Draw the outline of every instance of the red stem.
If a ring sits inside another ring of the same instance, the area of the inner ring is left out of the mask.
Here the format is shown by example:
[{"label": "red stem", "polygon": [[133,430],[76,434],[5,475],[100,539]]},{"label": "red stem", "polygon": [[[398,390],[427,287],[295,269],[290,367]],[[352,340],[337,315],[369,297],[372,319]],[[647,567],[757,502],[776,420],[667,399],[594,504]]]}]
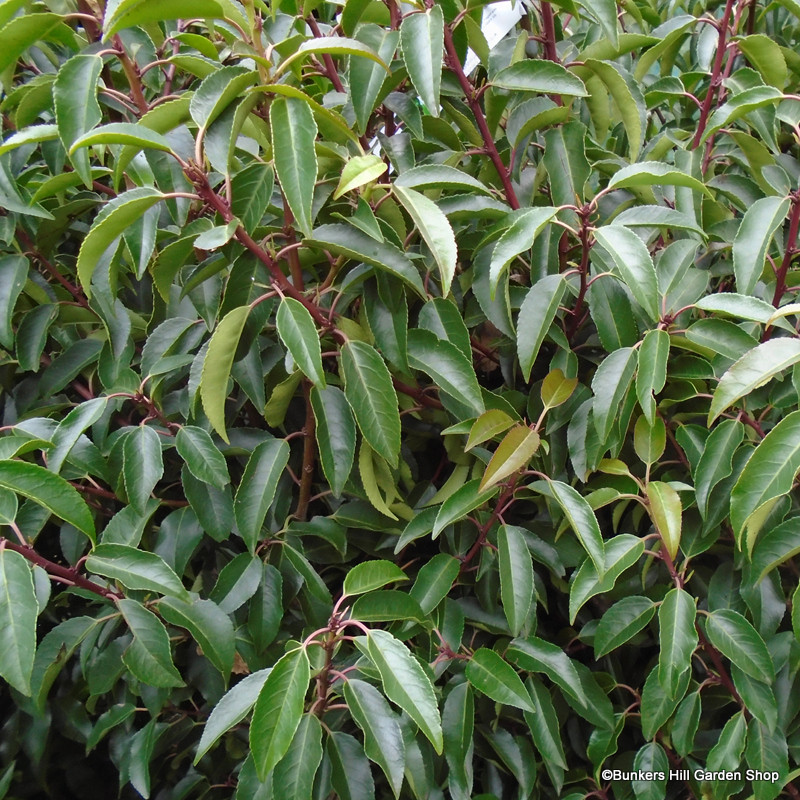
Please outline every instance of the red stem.
[{"label": "red stem", "polygon": [[520,209],[520,204],[511,183],[509,172],[502,161],[480,105],[475,88],[467,77],[456,52],[450,27],[446,25],[444,32],[444,40],[448,65],[455,73],[474,116],[485,145],[488,154],[494,165],[502,183],[507,200],[512,209]]},{"label": "red stem", "polygon": [[800,189],[793,194],[789,231],[785,252],[781,265],[777,273],[777,278],[775,291],[772,303],[774,307],[778,307],[786,289],[786,278],[792,261],[797,252],[797,241],[800,230]]}]

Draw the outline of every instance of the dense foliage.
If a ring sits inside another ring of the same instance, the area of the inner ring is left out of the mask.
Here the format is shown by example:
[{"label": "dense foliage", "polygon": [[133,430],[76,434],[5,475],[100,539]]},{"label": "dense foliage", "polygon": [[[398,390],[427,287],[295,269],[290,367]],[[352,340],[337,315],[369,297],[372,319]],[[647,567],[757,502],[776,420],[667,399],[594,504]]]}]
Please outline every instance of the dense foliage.
[{"label": "dense foliage", "polygon": [[[516,10],[475,2],[152,0],[4,0],[0,4],[0,404],[0,696],[0,796],[208,798],[623,798],[800,796],[800,601],[796,601],[800,523],[795,481],[800,465],[800,354],[797,253],[800,222],[800,4],[796,1],[536,0]],[[730,780],[705,779],[703,771],[732,771]],[[746,769],[775,773],[751,782]]]}]

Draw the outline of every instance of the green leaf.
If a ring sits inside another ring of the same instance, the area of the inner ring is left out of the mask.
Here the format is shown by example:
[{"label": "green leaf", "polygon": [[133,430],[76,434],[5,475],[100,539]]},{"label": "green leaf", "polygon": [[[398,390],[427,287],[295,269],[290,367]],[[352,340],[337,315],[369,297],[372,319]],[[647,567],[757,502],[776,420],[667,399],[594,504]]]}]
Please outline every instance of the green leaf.
[{"label": "green leaf", "polygon": [[[363,58],[350,59],[348,75],[349,79],[349,94],[355,113],[357,129],[359,133],[365,133],[372,113],[380,97],[385,94],[384,85],[388,78],[383,66]],[[376,52],[385,63],[391,62],[397,49],[400,35],[398,31],[391,31],[371,23],[362,23],[354,34],[356,38]],[[351,4],[348,2],[343,13],[343,23]]]},{"label": "green leaf", "polygon": [[[494,297],[498,282],[506,269],[516,256],[528,251],[533,245],[536,238],[555,215],[558,210],[553,207],[542,207],[526,211],[514,220],[513,224],[503,233],[493,251],[490,267],[490,278],[491,296]],[[525,63],[551,63],[549,62],[521,62]]]},{"label": "green leaf", "polygon": [[9,351],[14,347],[15,339],[12,327],[12,315],[18,298],[27,279],[29,265],[27,259],[21,256],[11,255],[0,258],[0,344]]},{"label": "green leaf", "polygon": [[360,430],[371,448],[395,468],[398,463],[400,444],[400,421],[396,395],[389,372],[382,358],[371,346],[359,341],[348,341],[341,351],[340,366],[345,384],[345,395],[353,411]]},{"label": "green leaf", "polygon": [[378,589],[389,583],[408,580],[406,574],[392,562],[387,560],[374,560],[360,563],[351,569],[345,577],[342,590],[343,596],[354,596]]},{"label": "green leaf", "polygon": [[32,500],[87,535],[94,544],[95,538],[95,527],[91,512],[78,492],[64,479],[37,465],[20,461],[0,461],[0,486]]},{"label": "green leaf", "polygon": [[352,717],[364,734],[366,754],[374,763],[378,764],[386,776],[396,799],[399,795],[402,786],[405,764],[405,746],[400,726],[395,715],[381,693],[371,685],[358,679],[350,679],[344,685],[344,696]]},{"label": "green leaf", "polygon": [[[745,752],[745,760],[748,766],[753,772],[752,788],[756,800],[774,800],[796,775],[789,775],[788,747],[786,738],[780,729],[770,730],[757,718],[752,718],[748,724],[747,741]],[[763,777],[758,780],[758,773]]]},{"label": "green leaf", "polygon": [[749,621],[739,613],[731,609],[720,609],[712,612],[706,618],[706,633],[710,641],[722,654],[728,658],[743,672],[758,680],[770,683],[775,680],[775,670],[772,659],[763,639]]},{"label": "green leaf", "polygon": [[368,623],[379,622],[392,622],[400,620],[410,620],[424,625],[429,623],[428,617],[422,610],[418,602],[407,593],[397,590],[378,590],[359,597],[352,607],[352,618]]},{"label": "green leaf", "polygon": [[661,315],[658,286],[655,269],[650,253],[640,238],[630,230],[617,225],[608,225],[595,230],[595,239],[610,255],[618,273],[637,301],[646,312],[652,321],[658,321]]},{"label": "green leaf", "polygon": [[305,41],[300,47],[279,65],[275,73],[276,78],[284,72],[292,62],[309,55],[318,54],[327,54],[341,56],[356,56],[369,59],[380,65],[386,72],[391,74],[391,71],[383,58],[370,47],[358,40],[336,35],[316,38]]},{"label": "green leaf", "polygon": [[684,230],[694,232],[706,239],[707,235],[704,231],[690,215],[664,206],[654,205],[644,205],[642,206],[634,206],[622,212],[614,218],[613,223],[622,226],[630,228],[658,228],[670,230]]},{"label": "green leaf", "polygon": [[496,485],[483,492],[479,491],[480,481],[476,479],[466,483],[443,502],[437,515],[432,534],[435,539],[449,525],[463,518],[484,504],[496,494],[497,490]]},{"label": "green leaf", "polygon": [[780,46],[767,35],[757,33],[738,38],[737,43],[739,49],[761,75],[765,82],[782,91],[788,78],[787,65]]},{"label": "green leaf", "polygon": [[671,739],[679,756],[684,757],[693,750],[695,738],[699,724],[702,706],[700,690],[691,693],[682,700],[675,713],[671,731]]},{"label": "green leaf", "polygon": [[313,387],[310,396],[316,422],[315,431],[322,469],[334,495],[339,498],[353,466],[356,441],[356,426],[352,411],[343,392],[337,388],[329,386],[323,388]]},{"label": "green leaf", "polygon": [[556,315],[566,287],[561,274],[544,276],[529,289],[521,308],[517,322],[517,348],[520,365],[524,379],[528,382],[540,348]]},{"label": "green leaf", "polygon": [[99,397],[81,404],[68,413],[59,424],[52,438],[54,447],[49,453],[47,467],[53,473],[58,474],[71,451],[85,430],[96,422],[106,410],[107,398]]},{"label": "green leaf", "polygon": [[534,707],[526,690],[520,678],[511,666],[492,650],[482,647],[475,652],[466,667],[466,675],[471,684],[480,691],[497,702],[519,708],[525,711],[534,712]]},{"label": "green leaf", "polygon": [[580,5],[588,10],[598,21],[605,35],[609,40],[613,47],[617,48],[619,43],[618,14],[617,3],[613,0],[595,0],[590,4],[582,1]]},{"label": "green leaf", "polygon": [[744,427],[742,423],[736,420],[724,420],[711,433],[705,443],[705,447],[695,470],[695,492],[697,503],[701,516],[705,519],[708,513],[709,500],[713,489],[717,485],[731,474],[733,470],[733,458],[744,437]]},{"label": "green leaf", "polygon": [[660,417],[655,417],[653,425],[650,425],[645,417],[641,416],[636,422],[634,430],[634,448],[637,455],[645,464],[650,465],[658,461],[663,454],[666,446],[666,425]]},{"label": "green leaf", "polygon": [[369,764],[361,744],[353,737],[345,733],[334,731],[329,736],[327,742],[327,752],[331,765],[331,782],[340,800],[374,800],[375,796],[374,783]]},{"label": "green leaf", "polygon": [[501,70],[496,74],[492,82],[495,87],[515,91],[527,91],[545,94],[556,94],[579,97],[586,97],[588,93],[583,81],[560,64],[542,59],[525,59]]},{"label": "green leaf", "polygon": [[78,256],[76,269],[80,283],[88,297],[92,295],[91,283],[95,268],[105,252],[122,234],[142,217],[145,212],[163,199],[164,195],[150,187],[138,187],[122,193],[108,203],[101,213],[97,216],[88,233],[83,239]]},{"label": "green leaf", "polygon": [[411,367],[423,371],[429,375],[440,389],[468,406],[478,417],[485,409],[483,396],[472,364],[456,346],[447,341],[442,341],[429,331],[420,329],[412,329],[408,336],[408,360]]},{"label": "green leaf", "polygon": [[729,293],[713,294],[701,298],[695,305],[698,309],[727,315],[768,325],[773,324],[778,327],[794,330],[791,326],[787,327],[786,320],[774,320],[775,307],[761,299],[728,292]]},{"label": "green leaf", "polygon": [[36,648],[36,628],[38,607],[30,565],[24,557],[6,547],[0,551],[0,635],[4,644],[0,651],[0,676],[18,691],[27,696],[31,696],[31,679]]},{"label": "green leaf", "polygon": [[276,318],[277,331],[292,357],[304,374],[315,384],[324,388],[326,384],[323,370],[319,337],[316,327],[310,313],[303,304],[293,298],[283,297],[279,306]]},{"label": "green leaf", "polygon": [[717,742],[709,752],[706,763],[707,769],[711,771],[724,770],[732,770],[739,766],[742,753],[744,749],[747,731],[747,723],[743,711],[739,711],[729,719],[723,728]]},{"label": "green leaf", "polygon": [[242,225],[246,231],[251,232],[261,220],[270,202],[274,186],[274,173],[271,165],[255,163],[247,166],[233,177],[231,185],[231,212],[236,218],[241,220]]},{"label": "green leaf", "polygon": [[605,541],[605,568],[600,578],[590,558],[586,559],[576,572],[570,586],[569,609],[571,625],[575,623],[578,612],[591,597],[611,591],[620,575],[639,560],[644,549],[644,543],[640,538],[626,534],[621,534]]},{"label": "green leaf", "polygon": [[133,636],[133,640],[122,656],[123,663],[138,680],[150,686],[168,688],[183,686],[184,684],[172,660],[169,637],[164,626],[157,617],[140,603],[129,599],[117,600],[117,607],[122,614]]},{"label": "green leaf", "polygon": [[787,338],[776,338],[764,342],[751,350],[734,363],[721,378],[715,390],[710,406],[707,424],[710,425],[722,413],[738,400],[769,381],[789,367],[800,361],[800,340]]},{"label": "green leaf", "polygon": [[727,126],[732,122],[759,108],[775,104],[784,98],[783,93],[771,86],[756,86],[736,93],[712,113],[700,141],[701,145],[705,143],[709,137],[715,134],[722,128]]},{"label": "green leaf", "polygon": [[213,0],[165,0],[154,5],[146,0],[121,0],[115,3],[108,3],[103,22],[103,38],[107,40],[119,30],[149,23],[180,18],[211,17],[222,17],[223,13],[221,5]]},{"label": "green leaf", "polygon": [[658,395],[665,386],[667,374],[667,364],[670,348],[670,336],[666,331],[658,329],[648,332],[643,339],[639,354],[636,381],[636,391],[640,406],[648,422],[653,425],[655,420],[656,404],[652,395]]},{"label": "green leaf", "polygon": [[659,481],[650,481],[647,485],[646,490],[650,514],[656,528],[671,558],[675,559],[680,544],[682,525],[682,506],[680,498],[676,490],[667,483]]},{"label": "green leaf", "polygon": [[502,525],[498,532],[498,552],[501,595],[503,610],[513,636],[518,636],[529,614],[533,600],[534,578],[531,556],[522,530],[516,526]]},{"label": "green leaf", "polygon": [[118,581],[128,588],[155,592],[161,595],[169,595],[188,602],[190,598],[179,577],[159,555],[122,544],[101,544],[94,548],[87,558],[86,567],[89,571]]},{"label": "green leaf", "polygon": [[491,194],[489,188],[471,175],[453,167],[445,165],[421,165],[410,168],[397,177],[393,187],[397,186],[414,189],[450,189],[465,192],[476,192],[486,194]]},{"label": "green leaf", "polygon": [[498,484],[513,474],[528,466],[534,454],[538,451],[540,443],[539,434],[525,425],[515,425],[505,436],[496,449],[487,467],[479,487],[481,492]]},{"label": "green leaf", "polygon": [[751,295],[763,271],[766,257],[774,235],[785,219],[790,207],[790,198],[776,197],[768,197],[757,200],[745,213],[733,243],[733,262],[737,288],[741,294]]},{"label": "green leaf", "polygon": [[464,681],[453,687],[445,700],[442,715],[444,753],[450,772],[448,779],[452,794],[454,794],[452,785],[455,781],[465,786],[465,795],[469,796],[472,778],[470,773],[471,759],[470,753],[473,745],[474,719],[474,701],[471,688],[468,682]]},{"label": "green leaf", "polygon": [[176,449],[185,462],[189,469],[196,478],[212,485],[222,488],[230,482],[226,461],[224,457],[206,431],[195,426],[184,425],[179,430],[175,439]]},{"label": "green leaf", "polygon": [[414,584],[409,593],[411,597],[417,601],[424,614],[430,614],[442,601],[449,593],[460,572],[461,563],[455,558],[445,553],[440,553],[433,557],[424,565],[420,569]]},{"label": "green leaf", "polygon": [[394,184],[393,192],[411,217],[432,254],[439,270],[443,297],[449,294],[457,263],[457,247],[453,230],[447,218],[435,203],[419,192]]},{"label": "green leaf", "polygon": [[233,362],[239,340],[250,311],[250,306],[240,306],[228,312],[215,329],[208,346],[203,364],[200,391],[203,407],[210,422],[226,443],[229,443],[225,423],[225,401],[228,395],[228,383]]},{"label": "green leaf", "polygon": [[559,367],[550,371],[542,382],[540,393],[543,406],[548,411],[559,406],[564,404],[572,395],[578,384],[578,378],[566,378],[563,372]]},{"label": "green leaf", "polygon": [[196,599],[190,603],[167,596],[158,605],[159,612],[167,622],[184,628],[190,632],[206,656],[227,681],[233,667],[235,652],[234,629],[230,617],[226,614],[211,600]]},{"label": "green leaf", "polygon": [[302,717],[286,754],[275,767],[273,777],[273,795],[276,800],[311,800],[314,786],[314,779],[323,756],[322,739],[322,727],[317,717],[311,713],[306,713]]},{"label": "green leaf", "polygon": [[262,782],[279,761],[286,755],[303,715],[303,705],[310,678],[310,666],[305,648],[298,648],[287,653],[275,664],[268,676],[256,701],[250,728],[250,746],[259,778]]},{"label": "green leaf", "polygon": [[594,393],[593,410],[594,425],[601,443],[607,442],[616,421],[617,416],[630,387],[638,361],[637,351],[632,348],[620,348],[607,356],[597,369],[592,380],[592,389]]},{"label": "green leaf", "polygon": [[234,503],[234,511],[237,527],[249,550],[253,554],[261,536],[261,529],[267,513],[274,499],[279,480],[289,460],[290,450],[288,443],[281,439],[270,439],[257,445],[250,456],[236,492]]},{"label": "green leaf", "polygon": [[682,674],[689,669],[692,655],[698,644],[698,635],[695,629],[696,600],[683,589],[675,588],[667,593],[659,609],[659,652],[658,675],[659,683],[670,696],[675,696]]},{"label": "green leaf", "polygon": [[767,574],[800,552],[800,529],[798,525],[800,518],[792,517],[771,530],[759,539],[754,548],[751,558],[751,565],[756,578],[756,583],[762,581]]},{"label": "green leaf", "polygon": [[658,161],[646,161],[632,164],[617,171],[608,184],[608,189],[617,189],[646,186],[669,186],[685,187],[711,196],[709,189],[698,179],[669,164]]},{"label": "green leaf", "polygon": [[284,195],[298,227],[305,237],[311,237],[313,220],[312,205],[315,184],[317,176],[317,162],[314,145],[318,130],[311,108],[300,99],[279,97],[271,102],[270,115],[275,168]]},{"label": "green leaf", "polygon": [[638,159],[644,141],[647,119],[647,109],[639,84],[619,65],[587,58],[583,64],[600,79],[617,106],[628,138],[628,147],[629,157],[632,162]]},{"label": "green leaf", "polygon": [[400,43],[404,62],[413,85],[429,113],[435,117],[439,116],[440,104],[441,71],[444,60],[444,19],[441,8],[436,5],[421,13],[413,13],[405,16],[400,27]]},{"label": "green leaf", "polygon": [[622,598],[604,613],[596,629],[594,641],[595,658],[599,658],[626,643],[646,626],[654,616],[656,608],[654,603],[648,597],[636,596]]},{"label": "green leaf", "polygon": [[372,265],[401,279],[422,297],[426,296],[419,274],[413,264],[402,251],[385,241],[379,242],[352,225],[335,223],[318,226],[312,233],[307,235],[306,244],[323,248],[332,253]]},{"label": "green leaf", "polygon": [[5,71],[17,61],[27,49],[40,41],[49,41],[58,42],[68,47],[74,46],[74,33],[62,20],[60,15],[52,13],[35,13],[25,12],[7,22],[0,30],[0,37],[4,45],[0,53],[0,73]]},{"label": "green leaf", "polygon": [[254,705],[271,670],[264,669],[247,676],[223,696],[213,708],[204,727],[194,760],[195,765],[219,739],[223,735],[242,720],[249,712]]},{"label": "green leaf", "polygon": [[372,155],[354,157],[348,160],[342,172],[333,198],[337,199],[347,193],[379,178],[388,168],[386,164],[380,157]]},{"label": "green leaf", "polygon": [[567,520],[594,564],[599,579],[602,579],[605,569],[605,549],[599,526],[593,511],[586,500],[572,487],[562,482],[549,480],[547,484],[553,497],[561,507]]},{"label": "green leaf", "polygon": [[167,152],[172,152],[172,147],[163,135],[140,124],[122,123],[111,123],[102,126],[80,136],[73,141],[69,147],[69,154],[73,155],[78,149],[98,145],[125,145],[133,147],[139,151],[145,149],[152,149]]},{"label": "green leaf", "polygon": [[162,477],[164,469],[162,456],[161,439],[152,427],[145,425],[139,425],[128,432],[124,438],[122,452],[122,469],[126,492],[132,505],[139,513],[143,513],[153,490]]},{"label": "green leaf", "polygon": [[471,427],[469,433],[468,440],[464,448],[466,452],[474,447],[493,438],[499,434],[504,432],[514,425],[514,419],[505,412],[498,409],[490,409],[479,416]]},{"label": "green leaf", "polygon": [[370,630],[366,638],[367,654],[379,671],[386,696],[405,711],[414,721],[431,743],[438,754],[442,753],[443,746],[441,720],[433,688],[425,672],[406,647],[389,633],[381,630]]},{"label": "green leaf", "polygon": [[[79,54],[68,60],[59,70],[53,85],[53,94],[54,108],[59,135],[64,148],[69,151],[77,140],[102,121],[102,113],[97,98],[97,85],[103,65],[102,59],[98,55]],[[70,160],[84,183],[89,187],[92,183],[89,155],[85,152],[70,154]]]}]

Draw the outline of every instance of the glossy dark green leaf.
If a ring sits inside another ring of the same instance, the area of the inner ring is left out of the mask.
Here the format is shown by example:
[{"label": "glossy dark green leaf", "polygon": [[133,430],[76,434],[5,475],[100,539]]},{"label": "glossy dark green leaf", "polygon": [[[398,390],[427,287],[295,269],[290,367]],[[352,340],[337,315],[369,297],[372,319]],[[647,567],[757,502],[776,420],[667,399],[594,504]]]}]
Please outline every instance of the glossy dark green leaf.
[{"label": "glossy dark green leaf", "polygon": [[528,381],[541,346],[555,317],[566,287],[561,275],[548,275],[539,280],[528,292],[520,310],[517,326],[517,350],[524,379]]},{"label": "glossy dark green leaf", "polygon": [[126,492],[131,503],[138,512],[143,512],[146,504],[157,483],[162,477],[164,468],[162,455],[161,438],[151,426],[139,425],[126,434],[122,450],[123,459],[122,466]]},{"label": "glossy dark green leaf", "polygon": [[202,650],[204,655],[208,658],[226,679],[232,670],[235,652],[234,629],[229,616],[210,600],[197,599],[190,603],[171,597],[166,597],[158,605],[159,612],[166,621],[189,631]]},{"label": "glossy dark green leaf", "polygon": [[224,695],[214,707],[205,724],[195,757],[194,763],[198,762],[219,739],[224,734],[243,719],[253,707],[270,672],[269,668],[256,672],[246,677]]},{"label": "glossy dark green leaf", "polygon": [[695,471],[695,492],[698,508],[703,518],[707,515],[710,496],[713,488],[730,475],[733,469],[733,457],[744,436],[744,426],[736,420],[724,420],[711,433],[706,441],[704,449]]},{"label": "glossy dark green leaf", "polygon": [[476,479],[468,482],[451,495],[440,507],[433,530],[434,538],[438,536],[447,526],[465,517],[477,508],[481,506],[497,493],[497,487],[491,487],[483,492],[479,491],[480,481]]},{"label": "glossy dark green leaf", "polygon": [[388,369],[379,354],[370,346],[362,342],[350,341],[342,348],[340,364],[345,384],[345,396],[353,411],[358,426],[369,445],[392,466],[397,466],[400,447],[400,421],[396,395]]},{"label": "glossy dark green leaf", "polygon": [[352,736],[342,732],[334,731],[328,736],[326,750],[331,763],[331,783],[341,800],[375,800],[375,788],[369,762],[360,743]]},{"label": "glossy dark green leaf", "polygon": [[410,78],[428,112],[435,117],[439,115],[440,107],[439,99],[441,83],[441,71],[444,58],[444,19],[441,8],[435,5],[424,12],[406,15],[400,27],[400,43],[404,61]]},{"label": "glossy dark green leaf", "polygon": [[128,588],[144,590],[172,596],[181,600],[189,601],[189,596],[180,579],[161,557],[156,554],[121,544],[99,544],[92,551],[86,560],[86,567],[90,571],[118,581]]},{"label": "glossy dark green leaf", "polygon": [[64,479],[35,464],[19,461],[0,461],[0,486],[32,500],[84,533],[94,542],[95,538],[95,526],[90,510],[76,490]]},{"label": "glossy dark green leaf", "polygon": [[185,425],[181,427],[176,436],[175,441],[176,449],[184,460],[188,468],[197,479],[221,488],[225,486],[230,480],[225,459],[206,431],[198,427]]},{"label": "glossy dark green leaf", "polygon": [[125,665],[136,678],[148,685],[165,688],[184,686],[183,681],[172,660],[170,642],[166,629],[157,617],[137,601],[124,599],[117,604],[133,636],[133,641],[123,654],[122,659]]},{"label": "glossy dark green leaf", "polygon": [[530,700],[528,693],[514,669],[495,652],[487,648],[481,648],[473,654],[466,667],[466,675],[471,684],[477,689],[497,702],[519,708],[525,711],[534,712],[534,707]]},{"label": "glossy dark green leaf", "polygon": [[261,535],[261,530],[268,511],[274,499],[279,480],[288,462],[290,454],[289,445],[282,439],[270,439],[256,446],[248,461],[237,490],[234,502],[234,513],[238,529],[250,551],[254,552]]},{"label": "glossy dark green leaf", "polygon": [[323,756],[322,739],[323,730],[319,720],[314,714],[306,713],[302,717],[287,752],[274,769],[273,782],[273,796],[278,800],[311,800],[313,794],[314,778]]},{"label": "glossy dark green leaf", "polygon": [[616,420],[619,409],[633,380],[638,364],[638,353],[632,348],[620,348],[607,356],[597,369],[592,380],[592,389],[594,393],[593,414],[594,425],[601,443],[607,441]]},{"label": "glossy dark green leaf", "polygon": [[390,583],[409,580],[404,572],[392,562],[385,560],[376,560],[361,563],[352,568],[345,577],[342,590],[344,596],[353,596],[378,589]]},{"label": "glossy dark green leaf", "polygon": [[259,777],[262,781],[288,751],[303,714],[303,704],[310,677],[310,668],[307,653],[302,647],[289,652],[280,659],[271,670],[260,692],[256,702],[250,727],[250,747]]},{"label": "glossy dark green leaf", "polygon": [[306,103],[299,99],[278,97],[270,105],[270,120],[275,160],[275,169],[282,189],[298,227],[306,237],[310,237],[313,223],[312,212],[312,202],[317,173],[317,163],[314,146],[317,128],[312,111]]},{"label": "glossy dark green leaf", "polygon": [[378,669],[386,696],[400,707],[410,716],[432,744],[437,753],[441,754],[443,746],[441,719],[433,689],[430,680],[404,644],[385,631],[379,630],[371,630],[366,639],[366,648],[370,658]]},{"label": "glossy dark green leaf", "polygon": [[683,589],[675,588],[668,592],[658,611],[660,652],[659,653],[658,676],[660,684],[669,695],[675,695],[682,674],[689,669],[692,655],[698,644],[698,637],[695,627],[696,606],[694,598]]},{"label": "glossy dark green leaf", "polygon": [[540,59],[525,59],[499,71],[492,81],[493,85],[499,88],[520,91],[527,91],[545,94],[557,94],[569,96],[583,97],[587,95],[586,88],[583,81],[560,64]]},{"label": "glossy dark green leaf", "polygon": [[220,5],[212,0],[170,0],[154,5],[143,0],[121,0],[107,8],[103,22],[103,33],[106,40],[119,30],[128,27],[182,17],[222,17],[223,13]]},{"label": "glossy dark green leaf", "polygon": [[12,328],[12,315],[14,311],[15,305],[27,278],[29,265],[26,258],[13,255],[0,258],[0,305],[0,344],[7,349],[11,349],[14,345],[14,334]]},{"label": "glossy dark green leaf", "polygon": [[644,628],[654,616],[656,608],[653,602],[649,598],[640,596],[632,596],[621,599],[605,612],[597,627],[594,642],[595,656],[599,658],[624,644]]},{"label": "glossy dark green leaf", "polygon": [[24,695],[31,696],[31,676],[33,671],[36,648],[36,629],[38,606],[30,567],[24,556],[4,548],[0,553],[0,632],[4,645],[0,653],[0,677]]},{"label": "glossy dark green leaf", "polygon": [[639,352],[638,367],[636,378],[636,392],[639,403],[648,422],[652,425],[655,417],[655,402],[652,395],[658,395],[665,386],[667,374],[667,364],[670,348],[670,339],[669,334],[662,330],[654,330],[647,333],[644,338]]},{"label": "glossy dark green leaf", "polygon": [[706,619],[706,633],[712,644],[741,670],[752,677],[767,682],[773,681],[775,672],[772,660],[763,639],[749,621],[741,614],[731,609],[720,609],[712,612]]},{"label": "glossy dark green leaf", "polygon": [[770,243],[777,229],[785,219],[789,209],[789,198],[767,197],[756,201],[746,212],[742,219],[739,229],[733,243],[733,259],[737,290],[744,295],[751,295],[762,273]]},{"label": "glossy dark green leaf", "polygon": [[533,599],[534,579],[532,563],[526,540],[521,529],[515,526],[503,525],[498,532],[498,552],[501,594],[504,612],[513,636],[518,636],[528,616]]},{"label": "glossy dark green leaf", "polygon": [[324,388],[314,387],[310,395],[316,422],[315,430],[322,468],[335,496],[340,496],[352,469],[355,454],[356,434],[356,425],[351,408],[344,393],[336,387],[328,386]]},{"label": "glossy dark green leaf", "polygon": [[399,796],[403,781],[405,762],[405,746],[400,726],[394,713],[381,693],[371,685],[361,680],[352,679],[346,682],[344,689],[344,696],[354,720],[364,734],[366,754],[374,763],[378,764],[389,782],[395,797]]}]

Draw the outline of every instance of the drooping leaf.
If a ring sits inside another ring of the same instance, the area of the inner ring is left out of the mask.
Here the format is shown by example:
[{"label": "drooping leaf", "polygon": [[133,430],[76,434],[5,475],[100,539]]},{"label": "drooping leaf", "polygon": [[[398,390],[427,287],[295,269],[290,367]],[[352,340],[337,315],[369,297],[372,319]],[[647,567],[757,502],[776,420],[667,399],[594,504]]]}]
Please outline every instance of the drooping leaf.
[{"label": "drooping leaf", "polygon": [[498,484],[518,471],[527,467],[540,445],[540,438],[537,432],[524,425],[516,425],[508,431],[498,446],[489,463],[480,484],[479,489],[482,492]]},{"label": "drooping leaf", "polygon": [[335,496],[340,496],[353,467],[356,439],[356,426],[352,411],[343,392],[335,387],[329,386],[323,389],[314,386],[310,396],[316,422],[315,430],[322,468]]},{"label": "drooping leaf", "polygon": [[706,633],[712,644],[741,670],[752,677],[765,682],[770,682],[774,680],[775,671],[772,659],[762,637],[744,616],[732,609],[718,609],[709,614],[706,620]]},{"label": "drooping leaf", "polygon": [[313,713],[307,713],[302,716],[287,752],[274,768],[273,791],[276,800],[311,800],[315,776],[323,755],[322,739],[323,731],[319,720]]},{"label": "drooping leaf", "polygon": [[733,262],[737,288],[742,295],[751,295],[758,280],[761,276],[770,244],[776,231],[786,217],[790,202],[788,198],[768,197],[757,200],[745,213],[733,244]]},{"label": "drooping leaf", "polygon": [[299,99],[279,97],[270,104],[270,118],[276,170],[279,182],[298,227],[306,237],[310,237],[312,229],[312,202],[317,173],[317,162],[314,145],[318,130],[312,111],[306,103]]},{"label": "drooping leaf", "polygon": [[138,512],[143,512],[152,492],[163,474],[164,469],[160,437],[152,427],[140,424],[125,435],[122,451],[122,469],[126,492],[131,503]]},{"label": "drooping leaf", "polygon": [[656,405],[653,396],[658,394],[665,386],[667,374],[667,364],[670,348],[670,336],[664,331],[659,329],[648,332],[642,342],[638,359],[638,368],[636,376],[636,391],[638,400],[646,419],[652,425],[655,418]]},{"label": "drooping leaf", "polygon": [[290,448],[286,441],[279,439],[270,439],[256,446],[248,461],[238,487],[234,501],[234,513],[237,526],[250,552],[254,552],[260,538],[262,526],[276,493],[278,482],[289,460]]},{"label": "drooping leaf", "polygon": [[274,665],[261,689],[255,704],[250,730],[250,747],[259,777],[263,781],[274,767],[287,754],[303,714],[303,703],[310,677],[310,667],[308,657],[304,648],[298,648],[287,653]]},{"label": "drooping leaf", "polygon": [[440,5],[435,5],[423,12],[406,15],[400,27],[400,43],[404,62],[413,85],[429,113],[437,117],[440,111],[440,102],[441,72],[444,59],[444,19]]},{"label": "drooping leaf", "polygon": [[542,278],[529,289],[521,308],[517,324],[517,349],[523,376],[528,382],[540,348],[555,317],[566,287],[561,275],[549,275]]},{"label": "drooping leaf", "polygon": [[30,566],[24,557],[5,547],[0,553],[0,633],[4,644],[0,652],[0,676],[18,691],[27,696],[31,696],[31,680],[36,649],[36,626],[38,607]]},{"label": "drooping leaf", "polygon": [[207,432],[201,428],[186,425],[181,427],[176,436],[175,441],[176,448],[189,469],[196,478],[222,489],[230,480],[225,459]]},{"label": "drooping leaf", "polygon": [[189,602],[190,598],[179,577],[159,555],[127,545],[101,543],[95,547],[87,558],[86,567],[90,571],[118,581],[128,588],[145,590],[175,597],[180,600]]},{"label": "drooping leaf", "polygon": [[682,530],[682,504],[677,491],[668,484],[662,481],[650,481],[647,485],[646,490],[651,517],[666,549],[672,559],[676,557],[680,543]]},{"label": "drooping leaf", "polygon": [[118,601],[118,607],[133,636],[133,641],[122,655],[123,662],[135,677],[144,683],[152,686],[166,688],[184,686],[183,681],[173,662],[168,634],[158,617],[135,600],[125,599]]},{"label": "drooping leaf", "polygon": [[437,753],[441,754],[443,746],[441,720],[432,685],[420,666],[403,643],[399,641],[388,632],[380,630],[371,630],[366,639],[366,648],[369,656],[379,671],[386,696],[400,707],[410,716],[432,744]]},{"label": "drooping leaf", "polygon": [[279,306],[276,318],[278,334],[301,370],[313,383],[323,388],[326,386],[322,363],[320,343],[316,327],[310,313],[302,303],[290,297],[284,297]]},{"label": "drooping leaf", "polygon": [[667,593],[658,611],[660,652],[659,653],[658,678],[661,685],[670,696],[675,696],[679,681],[683,673],[689,669],[692,655],[698,644],[698,636],[695,627],[696,606],[694,598],[683,589],[675,588]]},{"label": "drooping leaf", "polygon": [[533,599],[534,577],[531,558],[526,541],[520,529],[516,526],[502,525],[498,532],[498,545],[499,573],[503,610],[513,636],[518,636],[528,616]]},{"label": "drooping leaf", "polygon": [[520,91],[527,91],[545,94],[556,94],[579,97],[587,97],[587,91],[583,81],[560,64],[542,59],[525,59],[501,70],[497,73],[492,81],[493,85],[499,88]]},{"label": "drooping leaf", "polygon": [[494,651],[484,647],[477,650],[467,664],[466,671],[467,678],[474,687],[497,702],[516,707],[526,711],[534,712],[534,708],[521,680],[513,668]]}]

